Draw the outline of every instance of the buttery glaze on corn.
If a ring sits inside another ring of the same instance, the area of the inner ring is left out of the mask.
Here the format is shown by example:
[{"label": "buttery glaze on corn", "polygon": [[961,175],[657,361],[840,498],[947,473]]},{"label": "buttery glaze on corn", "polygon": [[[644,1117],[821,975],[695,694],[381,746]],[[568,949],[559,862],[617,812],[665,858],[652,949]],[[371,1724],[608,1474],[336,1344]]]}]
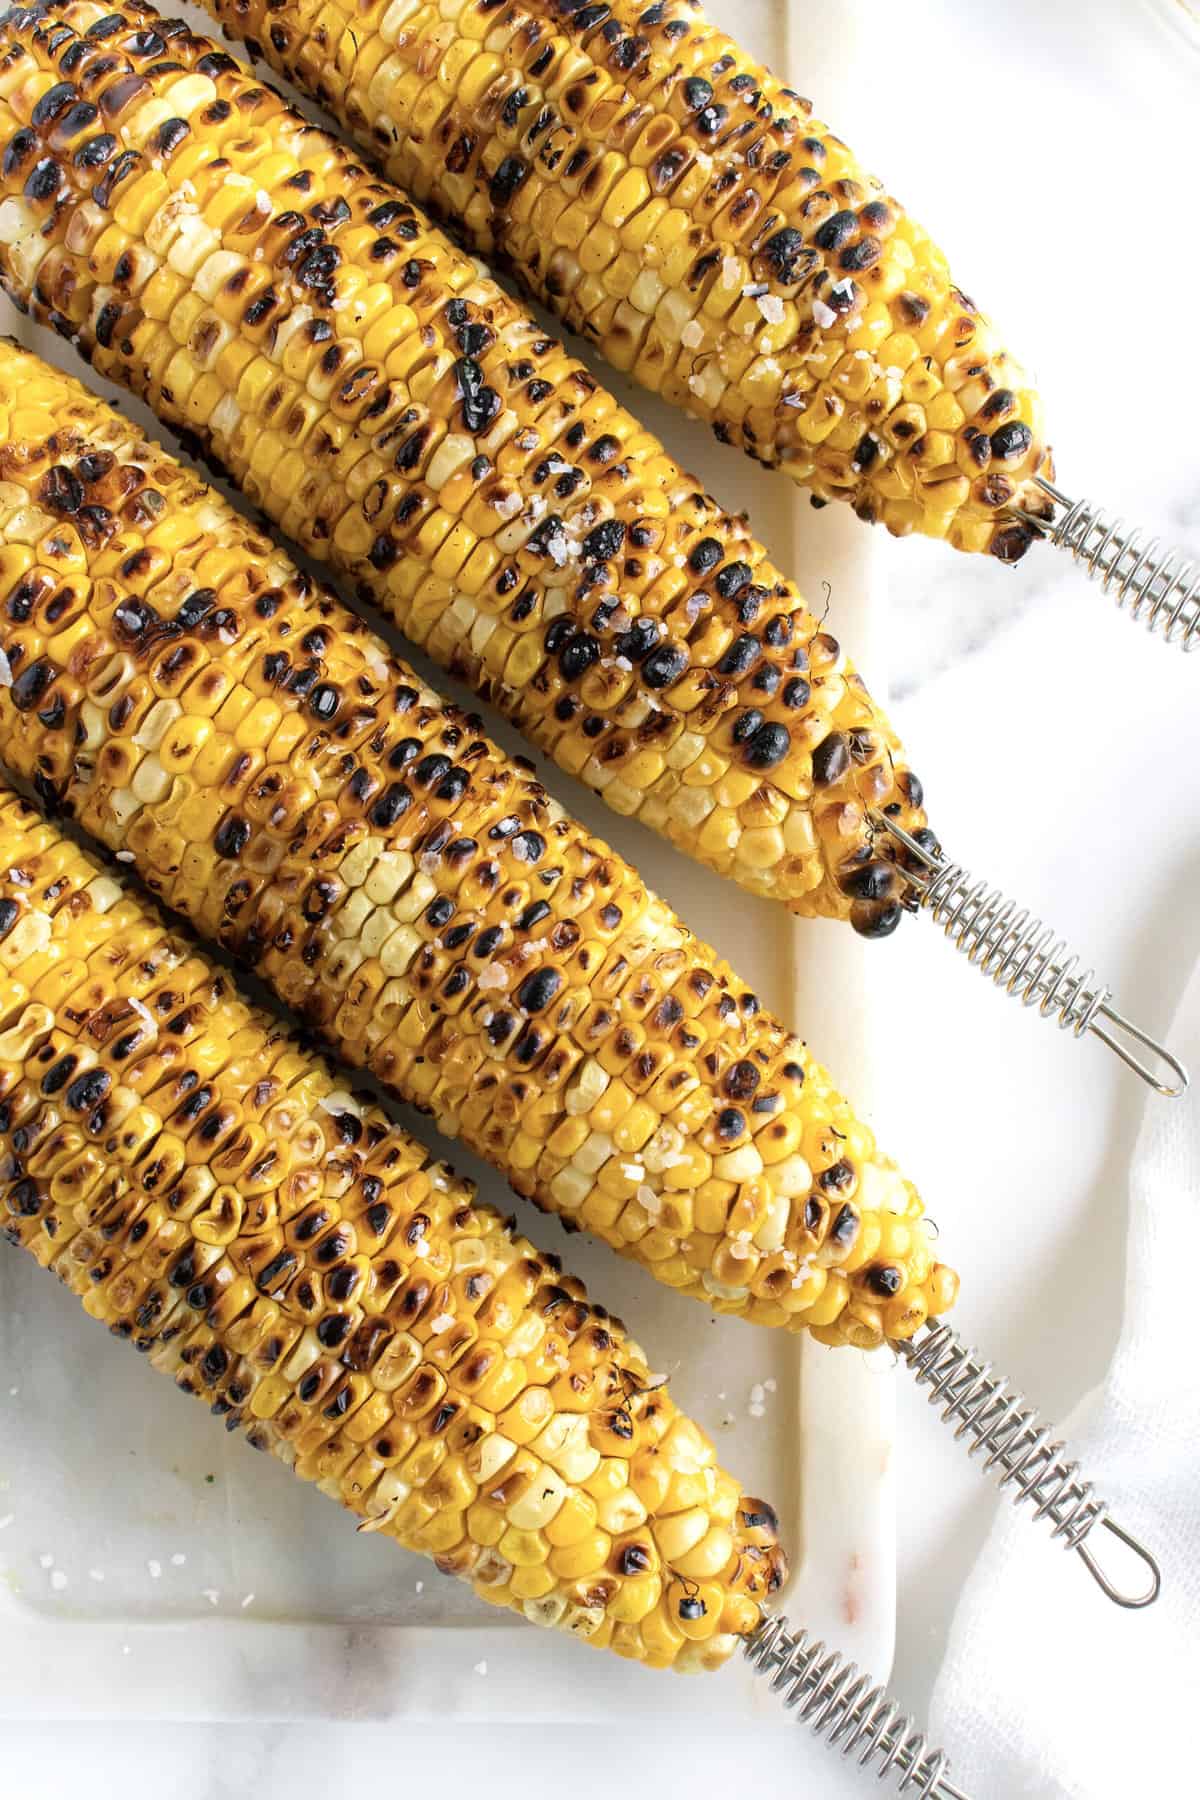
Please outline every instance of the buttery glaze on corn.
[{"label": "buttery glaze on corn", "polygon": [[642,384],[711,424],[717,436],[802,481],[820,500],[843,499],[899,536],[916,530],[1013,561],[1032,541],[1028,529],[1005,512],[1015,500],[1039,514],[1047,507],[1031,476],[1050,471],[1037,392],[973,303],[952,281],[944,254],[801,99],[705,18],[698,0],[209,0],[205,0],[224,26],[331,111],[406,189],[460,226],[474,249],[502,259],[529,290]]},{"label": "buttery glaze on corn", "polygon": [[213,493],[70,378],[0,342],[0,639],[12,685],[0,688],[0,757],[120,855],[203,932],[241,954],[349,1060],[372,1071],[498,1167],[519,1191],[642,1263],[658,1278],[720,1310],[859,1346],[908,1335],[954,1300],[955,1276],[932,1257],[919,1201],[812,1057],[615,853],[565,816],[530,772],[488,743],[476,718],[444,705],[325,589],[315,585]]},{"label": "buttery glaze on corn", "polygon": [[0,23],[0,276],[10,295],[77,341],[103,373],[126,381],[170,421],[196,432],[254,501],[308,550],[346,572],[432,655],[498,705],[564,768],[713,868],[803,911],[850,918],[864,933],[883,934],[899,921],[901,884],[873,846],[868,809],[888,807],[909,830],[923,827],[920,787],[851,664],[740,522],[723,513],[599,385],[395,190],[373,180],[327,135],[308,125],[213,44],[139,6],[111,14],[92,4],[13,10]]},{"label": "buttery glaze on corn", "polygon": [[712,1443],[651,1377],[642,1351],[555,1258],[542,1255],[378,1109],[357,1100],[268,1016],[237,998],[228,976],[163,927],[155,913],[9,792],[0,796],[0,1230],[78,1294],[85,1308],[226,1421],[359,1515],[362,1530],[381,1531],[470,1583],[483,1599],[653,1666],[690,1670],[720,1667],[786,1573],[773,1513],[717,1465]]}]

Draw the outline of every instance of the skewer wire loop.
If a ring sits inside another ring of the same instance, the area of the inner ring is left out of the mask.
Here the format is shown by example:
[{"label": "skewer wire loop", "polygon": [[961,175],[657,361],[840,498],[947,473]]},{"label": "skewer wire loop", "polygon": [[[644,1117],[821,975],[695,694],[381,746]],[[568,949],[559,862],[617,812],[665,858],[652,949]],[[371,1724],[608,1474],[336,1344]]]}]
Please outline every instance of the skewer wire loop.
[{"label": "skewer wire loop", "polygon": [[[997,1472],[999,1488],[1010,1491],[1013,1505],[1031,1504],[1034,1518],[1049,1520],[1052,1537],[1077,1553],[1106,1596],[1116,1604],[1135,1611],[1156,1601],[1161,1587],[1160,1569],[1149,1551],[1108,1516],[1107,1504],[1096,1497],[1091,1483],[1080,1478],[1079,1465],[1066,1457],[1064,1443],[1055,1439],[1034,1408],[948,1326],[931,1320],[913,1340],[896,1342],[894,1348],[910,1368],[919,1386],[928,1388],[927,1399],[954,1428],[955,1438],[968,1440],[968,1455],[984,1455],[984,1470]],[[1120,1590],[1100,1566],[1088,1537],[1101,1526],[1131,1550],[1146,1567],[1147,1586],[1132,1595]]]}]

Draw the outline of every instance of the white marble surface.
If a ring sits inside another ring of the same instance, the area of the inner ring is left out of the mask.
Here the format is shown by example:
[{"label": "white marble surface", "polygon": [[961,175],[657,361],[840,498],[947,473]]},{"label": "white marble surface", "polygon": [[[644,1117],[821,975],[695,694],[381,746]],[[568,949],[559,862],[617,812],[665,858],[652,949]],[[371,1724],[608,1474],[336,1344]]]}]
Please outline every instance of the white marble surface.
[{"label": "white marble surface", "polygon": [[[1015,0],[993,7],[910,0],[908,44],[889,31],[887,57],[863,49],[853,114],[835,122],[941,236],[967,289],[1005,321],[1009,337],[1038,374],[1050,408],[1060,479],[1184,540],[1200,544],[1200,485],[1193,429],[1200,374],[1183,338],[1199,268],[1188,210],[1200,62],[1154,0]],[[1034,552],[1016,572],[958,558],[934,544],[884,545],[893,602],[890,660],[896,709],[942,830],[957,852],[1054,914],[1150,1026],[1164,1027],[1184,969],[1200,948],[1196,895],[1200,810],[1178,768],[1196,763],[1194,670],[1143,639],[1054,557]],[[916,1173],[970,1283],[962,1323],[1055,1416],[1063,1416],[1098,1378],[1115,1334],[1122,1276],[1120,1232],[1106,1231],[1108,1172],[1130,1146],[1140,1092],[1092,1048],[1072,1046],[1005,1007],[963,971],[954,1014],[941,1011],[943,946],[916,924],[890,945],[903,962],[893,1026],[905,1063],[876,1112],[881,1134]],[[808,1791],[828,1800],[874,1791],[795,1733],[752,1727],[672,1733],[670,1683],[664,1683],[659,1727],[635,1732],[618,1717],[607,1731],[456,1729],[453,1742],[388,1727],[5,1726],[0,1800],[152,1791],[159,1800],[241,1800],[241,1795],[340,1794],[429,1782],[497,1796],[696,1793]],[[894,1686],[906,1703],[925,1711],[957,1595],[997,1504],[914,1393],[900,1394],[899,1636]],[[1111,793],[1111,836],[1074,837],[1072,808],[1101,781]],[[940,1109],[938,1091],[967,1058],[974,1078],[969,1104]],[[1093,633],[1100,650],[1082,672],[1073,645]]]}]

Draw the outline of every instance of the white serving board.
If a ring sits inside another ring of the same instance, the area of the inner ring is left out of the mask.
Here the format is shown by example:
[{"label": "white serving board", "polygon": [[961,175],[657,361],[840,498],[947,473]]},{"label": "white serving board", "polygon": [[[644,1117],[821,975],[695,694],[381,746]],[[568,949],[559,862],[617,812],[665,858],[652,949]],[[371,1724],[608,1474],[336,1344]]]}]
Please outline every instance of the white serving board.
[{"label": "white serving board", "polygon": [[[421,1558],[354,1531],[352,1519],[270,1459],[255,1455],[119,1343],[106,1337],[29,1259],[0,1245],[0,1716],[54,1718],[498,1718],[514,1723],[660,1716],[664,1679],[498,1615]],[[715,1435],[722,1461],[777,1508],[793,1564],[787,1612],[885,1678],[893,1655],[895,1573],[894,1508],[890,1469],[895,1389],[888,1359],[816,1346],[715,1316],[513,1199],[495,1173],[452,1151],[495,1204],[516,1207],[523,1228],[586,1278],[592,1291],[628,1321],[682,1404]],[[888,952],[828,923],[795,923],[695,866],[551,769],[547,781],[594,828],[608,836],[824,1057],[870,1117],[876,1006],[886,995]],[[707,432],[637,394],[633,406],[729,506],[748,508],[760,535],[815,602],[829,582],[830,627],[843,634],[878,690],[873,538],[839,508],[816,512],[785,483],[716,445]],[[867,0],[814,10],[783,0],[714,0],[710,9],[778,69],[801,66],[831,112],[848,91]],[[718,1682],[671,1682],[672,1712],[706,1718],[780,1714],[737,1660]],[[67,348],[0,305],[0,325],[79,375],[86,373]],[[93,382],[160,438],[171,438],[125,395]],[[754,1384],[764,1386],[761,1417],[749,1411]],[[513,745],[514,735],[492,718],[495,734]]]}]

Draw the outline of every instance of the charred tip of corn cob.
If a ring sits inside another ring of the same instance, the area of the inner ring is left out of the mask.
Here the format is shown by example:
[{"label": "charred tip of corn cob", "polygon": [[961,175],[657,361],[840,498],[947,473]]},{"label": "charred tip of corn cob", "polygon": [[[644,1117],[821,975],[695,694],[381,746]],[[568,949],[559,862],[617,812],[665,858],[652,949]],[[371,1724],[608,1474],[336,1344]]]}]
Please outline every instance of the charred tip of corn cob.
[{"label": "charred tip of corn cob", "polygon": [[529,770],[490,745],[475,718],[443,705],[365,626],[131,424],[29,353],[0,342],[0,640],[12,686],[0,686],[0,757],[84,825],[204,933],[242,956],[351,1062],[367,1067],[498,1167],[521,1193],[642,1263],[661,1280],[719,1310],[862,1347],[908,1335],[954,1300],[955,1276],[933,1257],[915,1189],[901,1178],[813,1057],[609,848],[566,817]]},{"label": "charred tip of corn cob", "polygon": [[890,850],[875,845],[868,815],[886,808],[911,832],[924,828],[919,789],[893,733],[837,641],[820,626],[741,521],[723,513],[598,384],[397,192],[375,182],[212,44],[138,6],[122,12],[69,4],[10,13],[0,28],[0,277],[10,293],[82,346],[100,371],[127,381],[171,421],[197,433],[257,504],[307,549],[344,570],[438,660],[494,701],[569,772],[718,871],[800,910],[847,918],[870,936],[893,930],[903,910]]},{"label": "charred tip of corn cob", "polygon": [[270,1451],[360,1516],[360,1530],[382,1531],[471,1583],[484,1599],[654,1666],[717,1668],[786,1576],[774,1513],[719,1468],[710,1439],[676,1408],[639,1348],[554,1257],[542,1255],[375,1107],[348,1092],[273,1021],[237,998],[226,975],[164,929],[148,907],[9,793],[0,798],[0,1171],[1,1230],[81,1296],[85,1309],[261,1450]]},{"label": "charred tip of corn cob", "polygon": [[900,536],[918,530],[1013,561],[1032,538],[1010,508],[1046,509],[1032,477],[1051,471],[1036,392],[974,304],[952,281],[944,256],[798,95],[782,85],[686,0],[615,0],[600,7],[541,0],[498,13],[486,0],[305,0],[279,10],[268,0],[206,0],[227,29],[330,109],[403,186],[459,224],[477,250],[500,254],[525,285],[645,386],[665,395],[765,464],[781,466],[823,500],[840,498]]}]

